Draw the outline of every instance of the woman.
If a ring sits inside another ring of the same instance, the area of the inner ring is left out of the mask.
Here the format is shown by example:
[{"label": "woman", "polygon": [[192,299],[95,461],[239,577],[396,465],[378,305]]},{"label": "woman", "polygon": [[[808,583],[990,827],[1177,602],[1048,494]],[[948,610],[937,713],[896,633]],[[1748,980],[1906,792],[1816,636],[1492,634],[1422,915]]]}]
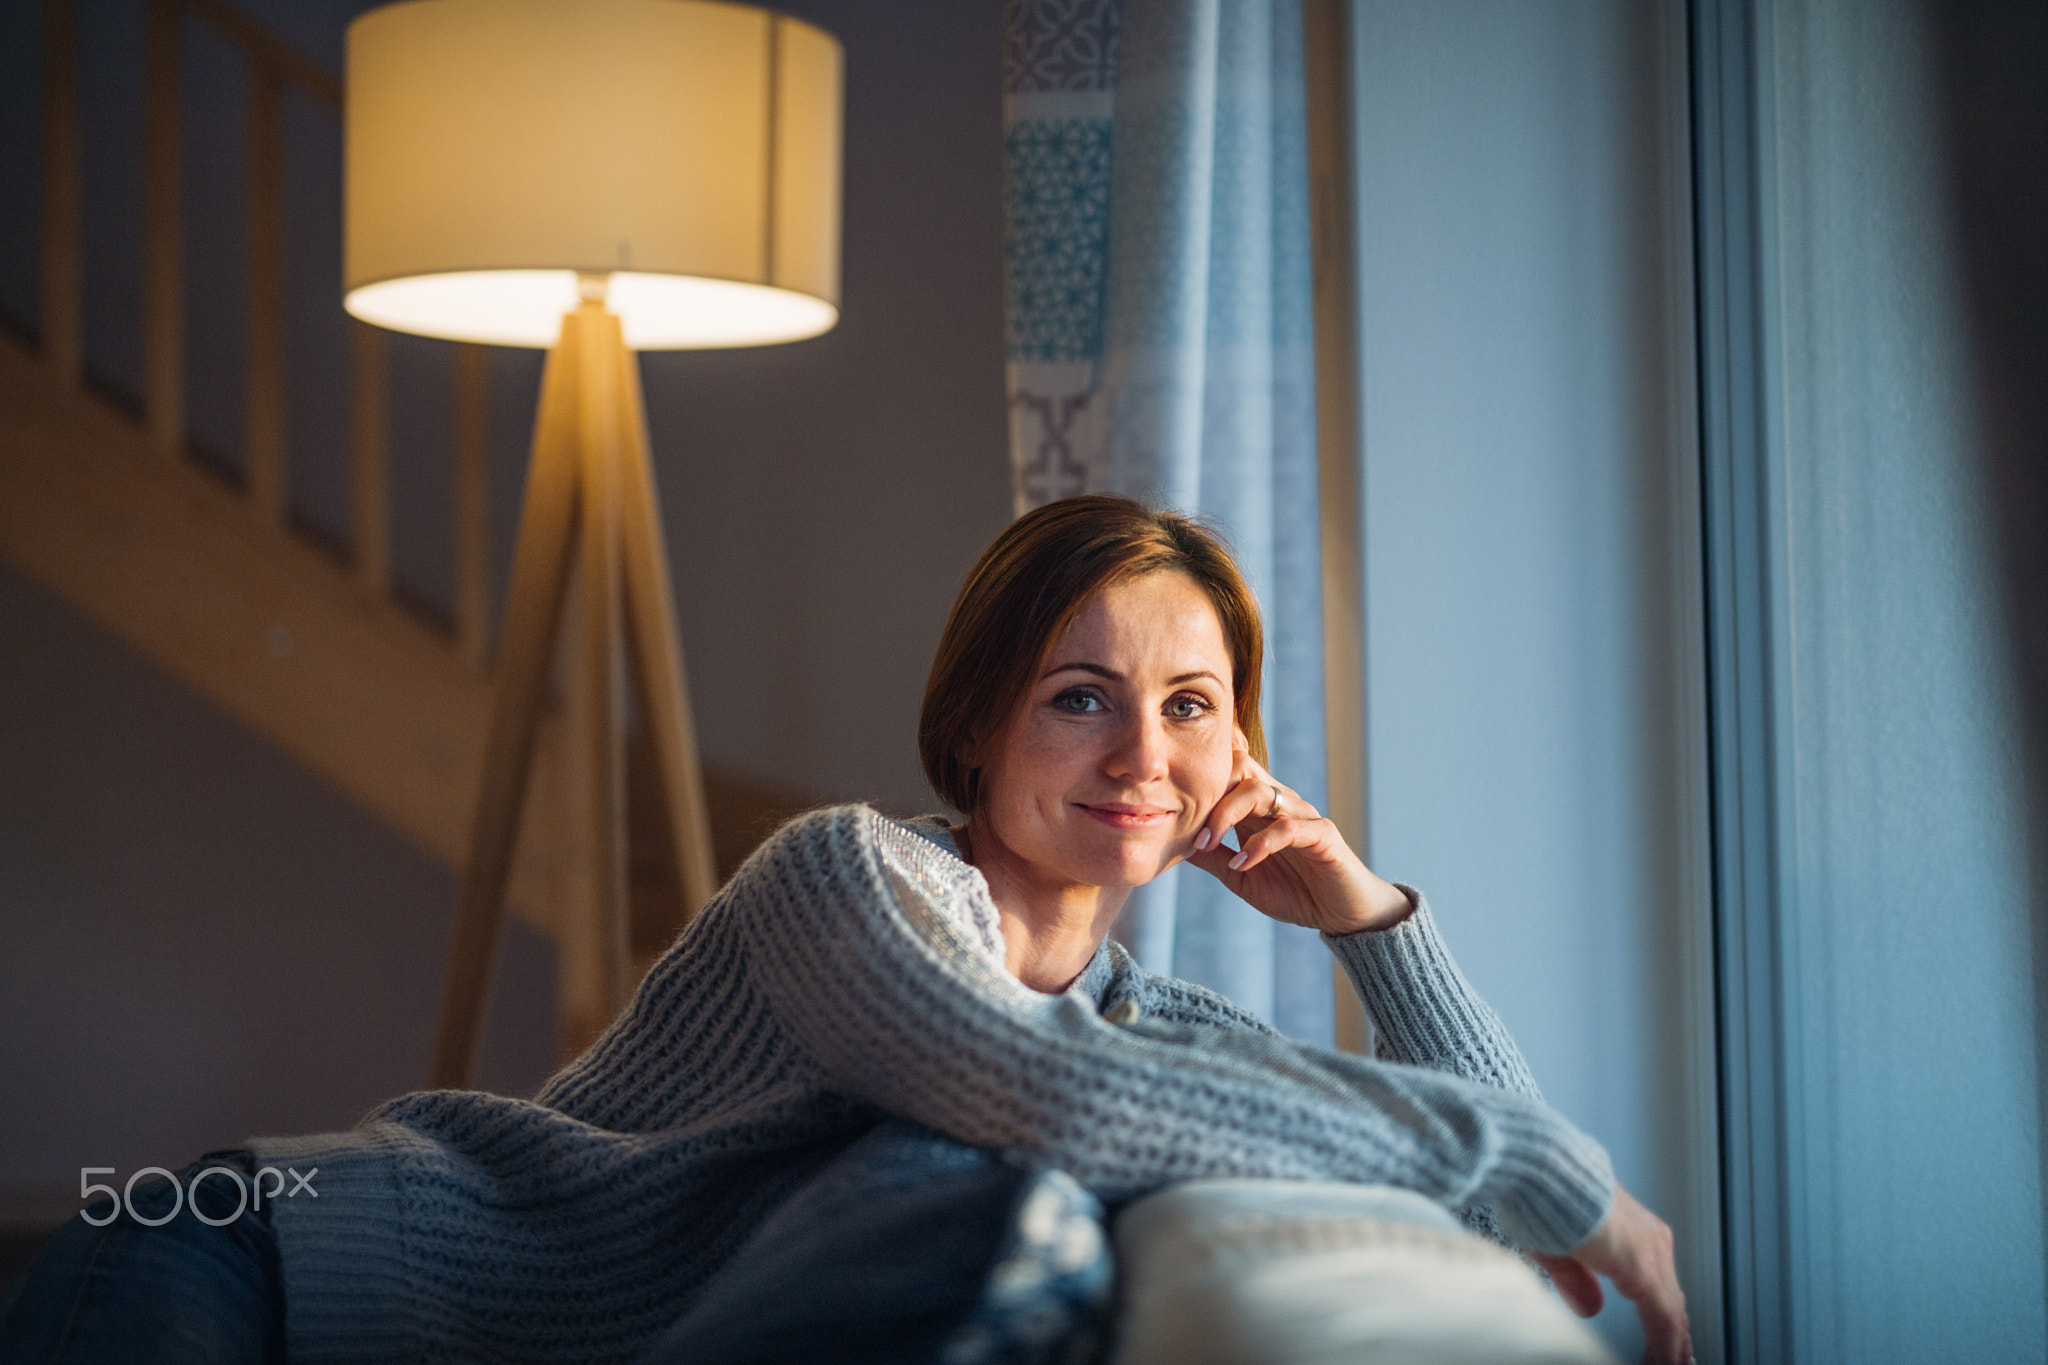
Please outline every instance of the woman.
[{"label": "woman", "polygon": [[[973,1287],[1026,1208],[1074,1214],[1194,1177],[1226,1176],[1389,1184],[1492,1216],[1582,1310],[1598,1305],[1600,1273],[1640,1305],[1655,1360],[1685,1361],[1689,1346],[1665,1228],[1614,1183],[1604,1151],[1539,1102],[1515,1047],[1448,961],[1421,898],[1368,872],[1316,810],[1265,770],[1257,709],[1261,632],[1254,602],[1221,543],[1193,522],[1115,498],[1064,500],[1019,519],[984,554],[955,603],[928,686],[918,740],[932,786],[965,817],[897,823],[856,805],[801,816],[764,844],[662,958],[612,1029],[529,1103],[462,1091],[410,1095],[383,1106],[352,1133],[256,1141],[230,1164],[318,1172],[315,1198],[277,1198],[203,1249],[222,1265],[169,1293],[142,1271],[105,1273],[167,1235],[202,1239],[216,1230],[181,1219],[157,1229],[68,1227],[27,1278],[0,1331],[28,1359],[88,1358],[96,1323],[117,1323],[122,1358],[138,1360],[177,1335],[211,1334],[213,1358],[343,1359],[440,1357],[558,1360],[777,1358],[759,1342],[837,1293],[862,1312],[885,1300],[903,1334],[862,1358],[909,1359],[957,1336],[959,1265]],[[1269,915],[1322,930],[1379,1024],[1383,1062],[1295,1044],[1212,992],[1144,972],[1106,936],[1131,889],[1186,859]],[[925,1268],[891,1280],[893,1246]]]}]

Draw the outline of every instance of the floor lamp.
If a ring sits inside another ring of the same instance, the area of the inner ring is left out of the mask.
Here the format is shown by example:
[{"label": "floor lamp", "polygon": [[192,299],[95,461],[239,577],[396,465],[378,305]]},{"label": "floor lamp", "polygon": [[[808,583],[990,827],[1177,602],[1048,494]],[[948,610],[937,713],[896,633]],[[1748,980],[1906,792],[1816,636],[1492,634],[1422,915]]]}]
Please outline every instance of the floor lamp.
[{"label": "floor lamp", "polygon": [[812,26],[750,6],[689,0],[414,0],[369,12],[349,26],[345,134],[345,267],[347,311],[380,327],[455,340],[549,348],[495,672],[490,722],[431,1072],[436,1087],[471,1084],[507,881],[542,711],[567,618],[571,787],[583,836],[571,871],[583,915],[561,935],[564,958],[600,980],[594,1018],[569,1021],[572,1035],[593,1037],[623,1001],[628,939],[621,672],[629,666],[658,760],[686,908],[700,905],[712,887],[710,846],[634,353],[638,350],[759,345],[818,335],[837,322],[842,55],[836,40]]}]

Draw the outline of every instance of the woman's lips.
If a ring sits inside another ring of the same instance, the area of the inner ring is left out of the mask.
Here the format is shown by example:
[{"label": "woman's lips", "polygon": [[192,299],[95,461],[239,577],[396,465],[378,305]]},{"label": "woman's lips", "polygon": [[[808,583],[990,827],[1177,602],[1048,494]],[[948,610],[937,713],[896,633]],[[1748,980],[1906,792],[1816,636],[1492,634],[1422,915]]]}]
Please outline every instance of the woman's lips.
[{"label": "woman's lips", "polygon": [[1100,822],[1121,830],[1148,830],[1160,828],[1171,822],[1175,812],[1166,809],[1119,803],[1092,804],[1078,803],[1081,809]]}]

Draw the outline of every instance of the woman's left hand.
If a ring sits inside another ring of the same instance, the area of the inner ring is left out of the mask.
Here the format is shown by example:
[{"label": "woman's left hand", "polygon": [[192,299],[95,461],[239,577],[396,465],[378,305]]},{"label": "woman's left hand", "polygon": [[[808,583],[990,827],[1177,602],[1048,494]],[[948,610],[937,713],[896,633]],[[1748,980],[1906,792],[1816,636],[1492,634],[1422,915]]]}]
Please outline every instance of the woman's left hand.
[{"label": "woman's left hand", "polygon": [[1603,1307],[1604,1293],[1594,1272],[1610,1277],[1618,1291],[1635,1304],[1645,1332],[1644,1365],[1688,1365],[1694,1359],[1685,1299],[1676,1274],[1673,1235],[1668,1226],[1617,1184],[1610,1210],[1588,1242],[1566,1256],[1530,1254],[1550,1275],[1561,1297],[1580,1317],[1591,1318]]},{"label": "woman's left hand", "polygon": [[[1394,926],[1413,909],[1405,894],[1370,871],[1345,843],[1335,824],[1251,757],[1241,729],[1234,738],[1232,782],[1198,829],[1188,861],[1222,881],[1231,891],[1268,917],[1335,935]],[[1225,830],[1235,827],[1241,848],[1235,853],[1221,843]]]}]

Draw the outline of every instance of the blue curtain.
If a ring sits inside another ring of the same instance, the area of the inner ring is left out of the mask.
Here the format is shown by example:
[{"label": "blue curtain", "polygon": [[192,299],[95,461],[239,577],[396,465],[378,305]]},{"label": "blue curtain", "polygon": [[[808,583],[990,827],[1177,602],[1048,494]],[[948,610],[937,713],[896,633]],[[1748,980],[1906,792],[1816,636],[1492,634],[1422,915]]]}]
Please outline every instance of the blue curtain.
[{"label": "blue curtain", "polygon": [[[1081,491],[1117,492],[1208,517],[1230,538],[1265,609],[1269,638],[1264,715],[1274,773],[1316,803],[1325,802],[1308,194],[1299,0],[1011,0],[1006,11],[1006,319],[1016,511]],[[1147,967],[1210,985],[1294,1035],[1326,1043],[1332,1038],[1330,960],[1313,934],[1264,919],[1200,871],[1179,868],[1138,892],[1117,931]]]}]

